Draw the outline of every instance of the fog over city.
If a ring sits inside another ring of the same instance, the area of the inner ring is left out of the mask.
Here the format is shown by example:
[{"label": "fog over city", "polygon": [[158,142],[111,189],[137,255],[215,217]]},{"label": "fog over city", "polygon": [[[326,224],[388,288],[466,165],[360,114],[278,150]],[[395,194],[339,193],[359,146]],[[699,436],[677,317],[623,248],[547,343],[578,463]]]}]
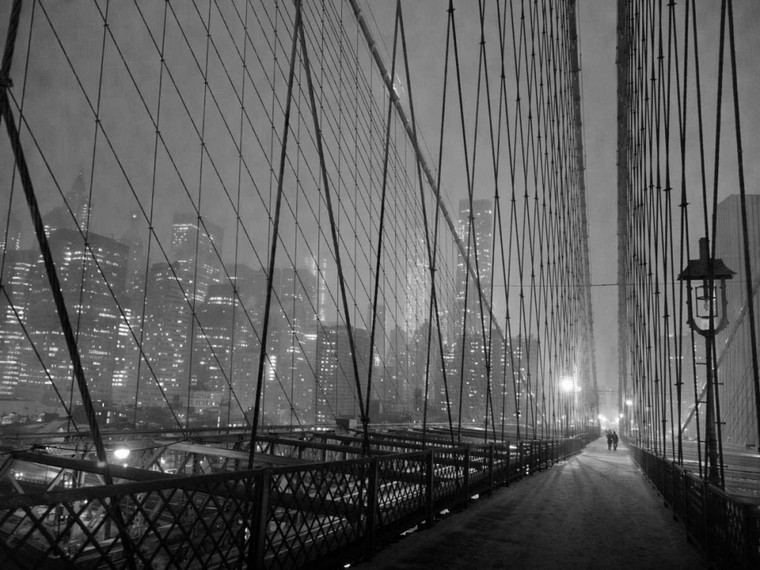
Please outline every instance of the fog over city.
[{"label": "fog over city", "polygon": [[236,0],[0,1],[0,461],[0,567],[253,568],[350,567],[613,567],[639,564],[643,567],[757,567],[760,523],[760,366],[756,298],[760,289],[760,72],[760,1],[696,0]]}]

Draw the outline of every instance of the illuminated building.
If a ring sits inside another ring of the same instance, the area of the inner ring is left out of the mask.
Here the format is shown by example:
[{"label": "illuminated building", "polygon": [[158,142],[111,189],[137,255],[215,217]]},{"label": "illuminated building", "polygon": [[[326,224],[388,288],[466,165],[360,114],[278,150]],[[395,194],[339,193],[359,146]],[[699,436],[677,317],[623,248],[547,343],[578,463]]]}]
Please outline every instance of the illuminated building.
[{"label": "illuminated building", "polygon": [[21,251],[21,226],[15,216],[11,215],[5,229],[7,232],[7,240],[5,232],[0,232],[0,255],[7,252]]},{"label": "illuminated building", "polygon": [[64,196],[66,204],[54,208],[44,216],[45,232],[49,238],[52,231],[58,229],[66,229],[75,230],[78,226],[83,232],[86,229],[90,214],[90,205],[83,171],[80,171],[68,192]]},{"label": "illuminated building", "polygon": [[[740,196],[732,195],[719,203],[717,209],[715,257],[722,259],[726,266],[736,273],[731,280],[726,281],[728,326],[716,338],[718,381],[721,408],[731,412],[722,414],[723,425],[722,430],[723,442],[730,445],[749,446],[757,447],[760,443],[758,436],[752,363],[752,348],[747,300],[747,275],[744,250]],[[747,235],[751,272],[755,319],[755,329],[760,335],[760,309],[757,292],[760,281],[760,195],[746,195]]]},{"label": "illuminated building", "polygon": [[[472,213],[470,209],[469,200],[460,200],[460,212],[457,232],[466,252],[468,244],[468,235],[470,235],[469,244],[469,262],[472,269],[476,269],[475,258],[475,252],[477,248],[477,270],[480,280],[480,285],[484,300],[488,299],[491,286],[492,273],[493,205],[490,199],[473,200]],[[466,258],[458,252],[457,269],[457,298],[461,306],[464,306],[465,290],[467,286],[467,317],[468,327],[480,328],[480,307],[476,281],[467,269]],[[469,229],[470,217],[472,217],[472,235]]]},{"label": "illuminated building", "polygon": [[[457,258],[457,301],[467,325],[464,330],[460,321],[456,335],[455,352],[457,361],[461,363],[456,369],[452,384],[456,388],[451,400],[456,402],[455,416],[461,406],[462,413],[461,422],[483,422],[488,382],[488,372],[486,366],[486,351],[483,340],[483,328],[481,324],[481,307],[478,289],[478,283],[467,269],[467,259],[459,252]],[[487,301],[489,297],[492,272],[493,206],[490,199],[473,200],[471,212],[469,199],[460,200],[460,212],[457,232],[466,252],[469,244],[469,263],[473,270],[477,269],[483,300]],[[488,329],[488,314],[482,316]],[[470,221],[472,221],[472,229],[470,234]],[[465,313],[465,295],[467,300]],[[475,253],[477,250],[477,266]]]},{"label": "illuminated building", "polygon": [[187,214],[175,214],[173,224],[172,242],[172,263],[188,298],[197,302],[204,300],[211,285],[217,281],[219,272],[219,265],[218,256],[214,248],[220,253],[222,248],[221,228],[204,219],[203,226],[199,225],[198,220],[195,216]]},{"label": "illuminated building", "polygon": [[22,327],[26,320],[31,288],[30,276],[38,257],[33,251],[20,251],[15,247],[6,252],[4,266],[3,285],[5,294],[0,295],[0,369],[3,373],[0,377],[0,398],[17,398],[35,394],[30,390],[23,390],[29,386],[23,361],[25,353],[31,348]]},{"label": "illuminated building", "polygon": [[[316,370],[315,356],[317,339],[317,322],[315,318],[318,287],[310,271],[289,269],[277,270],[276,277],[277,302],[273,299],[272,313],[278,316],[274,321],[273,336],[277,337],[276,347],[278,356],[277,367],[278,382],[268,390],[267,405],[273,414],[275,407],[285,412],[283,419],[286,423],[314,423],[314,412],[313,408]],[[276,398],[276,403],[270,400]]]},{"label": "illuminated building", "polygon": [[[345,326],[330,326],[319,330],[317,336],[318,383],[315,401],[316,421],[320,424],[334,424],[336,419],[342,417],[359,418],[360,412],[356,383],[348,335]],[[365,398],[368,372],[367,364],[369,352],[369,333],[363,329],[354,329],[353,333],[360,384]]]},{"label": "illuminated building", "polygon": [[150,365],[141,365],[140,382],[138,393],[138,404],[165,405],[164,397],[173,406],[179,406],[181,402],[187,403],[189,343],[191,311],[185,299],[176,274],[172,267],[166,263],[156,263],[150,267],[147,287],[145,328],[143,339],[143,348]]},{"label": "illuminated building", "polygon": [[[205,302],[200,306],[197,315],[201,326],[195,326],[195,342],[191,375],[191,406],[197,410],[212,408],[208,401],[216,401],[215,407],[219,408],[222,401],[221,413],[226,423],[228,413],[232,421],[242,421],[243,415],[253,403],[260,346],[255,333],[242,310],[240,295],[236,296],[233,286],[229,283],[210,286]],[[205,399],[206,404],[199,404]]]},{"label": "illuminated building", "polygon": [[[107,401],[112,400],[112,378],[114,371],[114,355],[121,316],[113,297],[123,295],[128,247],[115,240],[90,232],[88,238],[89,252],[83,247],[81,233],[68,229],[52,229],[50,239],[51,249],[70,319],[76,335],[79,352],[92,399]],[[60,393],[69,392],[66,388],[72,380],[70,359],[52,295],[40,295],[38,301],[29,304],[28,325],[31,337],[40,353]],[[41,393],[47,401],[57,402],[58,397],[52,389],[42,367],[34,354],[27,354],[26,360],[29,368],[29,388],[46,387]],[[31,278],[32,291],[49,291],[48,278],[40,258]],[[75,401],[80,397],[75,389]]]}]

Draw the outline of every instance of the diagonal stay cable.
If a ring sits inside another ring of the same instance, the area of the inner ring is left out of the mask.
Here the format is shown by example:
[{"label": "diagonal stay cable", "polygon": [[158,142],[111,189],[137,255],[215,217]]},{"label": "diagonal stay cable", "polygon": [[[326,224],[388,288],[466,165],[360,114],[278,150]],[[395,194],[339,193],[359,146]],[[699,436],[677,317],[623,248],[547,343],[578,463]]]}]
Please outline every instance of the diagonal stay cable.
[{"label": "diagonal stay cable", "polygon": [[[369,453],[368,411],[370,406],[372,372],[374,364],[373,356],[376,328],[379,287],[381,276],[382,249],[385,219],[388,170],[388,161],[392,113],[394,108],[392,101],[395,95],[395,91],[389,91],[388,111],[386,122],[385,150],[384,154],[380,216],[378,234],[374,291],[372,309],[372,316],[369,347],[367,390],[365,406],[367,413],[362,417],[363,431],[363,450],[365,454]],[[395,77],[396,56],[398,39],[400,12],[400,0],[397,0],[394,28],[393,53],[391,67],[391,77]]]}]

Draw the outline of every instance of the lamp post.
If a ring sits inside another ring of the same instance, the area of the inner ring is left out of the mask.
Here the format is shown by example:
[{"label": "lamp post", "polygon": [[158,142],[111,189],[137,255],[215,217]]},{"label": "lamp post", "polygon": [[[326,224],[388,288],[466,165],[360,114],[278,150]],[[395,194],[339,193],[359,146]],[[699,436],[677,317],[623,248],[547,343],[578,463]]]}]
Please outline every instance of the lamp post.
[{"label": "lamp post", "polygon": [[[715,388],[713,364],[713,348],[716,334],[725,328],[728,323],[726,289],[726,280],[732,278],[734,272],[725,266],[722,260],[710,258],[708,238],[700,238],[699,243],[700,258],[696,260],[690,260],[677,279],[686,282],[688,318],[687,322],[692,330],[705,338],[706,350],[706,436],[706,451],[708,462],[707,479],[711,484],[721,487],[721,479],[719,471],[719,455],[716,434],[715,401]],[[700,326],[696,319],[706,321],[707,327]],[[720,301],[716,287],[716,279],[719,285]],[[693,286],[693,281],[699,284]]]},{"label": "lamp post", "polygon": [[565,438],[569,438],[570,405],[569,405],[570,393],[575,391],[575,378],[570,376],[565,376],[560,379],[560,387],[564,395],[565,429]]}]

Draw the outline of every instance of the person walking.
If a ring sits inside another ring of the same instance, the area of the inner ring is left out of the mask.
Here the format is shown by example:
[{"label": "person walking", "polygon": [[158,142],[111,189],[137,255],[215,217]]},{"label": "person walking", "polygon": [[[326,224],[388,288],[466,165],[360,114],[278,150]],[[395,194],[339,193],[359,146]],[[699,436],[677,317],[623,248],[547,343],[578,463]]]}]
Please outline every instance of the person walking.
[{"label": "person walking", "polygon": [[608,450],[611,450],[613,441],[612,434],[613,433],[609,430],[607,430],[606,435],[607,440]]},{"label": "person walking", "polygon": [[612,433],[611,440],[612,438],[613,448],[614,450],[618,450],[617,449],[619,438],[615,431],[613,431]]}]

